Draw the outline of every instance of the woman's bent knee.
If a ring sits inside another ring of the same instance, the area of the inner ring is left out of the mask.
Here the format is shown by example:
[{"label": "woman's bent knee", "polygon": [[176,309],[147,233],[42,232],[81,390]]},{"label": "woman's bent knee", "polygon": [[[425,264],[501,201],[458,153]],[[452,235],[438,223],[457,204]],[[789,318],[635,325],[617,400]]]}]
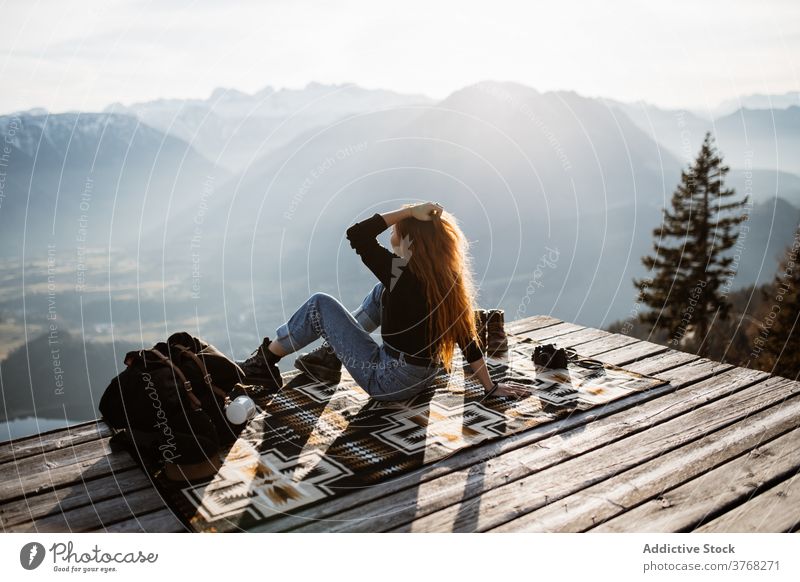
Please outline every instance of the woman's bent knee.
[{"label": "woman's bent knee", "polygon": [[330,294],[323,292],[315,292],[310,296],[310,300],[318,304],[336,302],[334,303],[338,303],[338,300]]}]

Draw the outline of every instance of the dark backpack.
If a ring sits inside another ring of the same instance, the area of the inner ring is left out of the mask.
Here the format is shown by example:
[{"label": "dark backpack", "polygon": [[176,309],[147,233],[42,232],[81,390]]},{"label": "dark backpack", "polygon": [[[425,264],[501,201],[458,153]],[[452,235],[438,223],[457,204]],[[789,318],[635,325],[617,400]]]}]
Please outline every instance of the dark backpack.
[{"label": "dark backpack", "polygon": [[227,419],[224,410],[228,397],[235,395],[245,375],[240,367],[213,346],[185,332],[178,332],[149,349],[128,352],[125,357],[126,369],[111,381],[100,400],[99,409],[105,421],[112,427],[122,431],[113,438],[133,446],[144,466],[154,467],[164,463],[187,464],[202,463],[213,457],[222,446],[234,442],[244,425],[233,425]]}]

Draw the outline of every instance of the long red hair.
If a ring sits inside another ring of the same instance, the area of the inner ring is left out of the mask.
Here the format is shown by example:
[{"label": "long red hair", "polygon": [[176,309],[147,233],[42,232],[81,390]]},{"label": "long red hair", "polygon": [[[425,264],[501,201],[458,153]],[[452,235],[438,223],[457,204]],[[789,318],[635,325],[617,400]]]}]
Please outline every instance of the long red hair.
[{"label": "long red hair", "polygon": [[440,359],[446,370],[450,372],[457,341],[463,348],[471,339],[477,339],[475,316],[475,289],[471,267],[471,258],[468,251],[469,244],[453,215],[444,210],[441,215],[430,221],[421,221],[414,218],[406,218],[396,223],[397,234],[402,240],[409,241],[410,256],[408,267],[422,283],[431,312],[428,318],[428,329],[432,344],[431,355]]}]

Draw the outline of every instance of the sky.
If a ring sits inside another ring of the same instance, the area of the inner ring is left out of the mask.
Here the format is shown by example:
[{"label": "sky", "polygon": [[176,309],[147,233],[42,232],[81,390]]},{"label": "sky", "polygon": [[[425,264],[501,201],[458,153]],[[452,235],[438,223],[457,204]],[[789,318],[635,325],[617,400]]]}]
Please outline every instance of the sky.
[{"label": "sky", "polygon": [[0,2],[0,113],[43,107],[53,113],[68,110],[98,111],[114,101],[126,104],[162,98],[207,98],[216,86],[253,93],[268,85],[277,88],[301,88],[310,82],[347,83],[443,98],[462,87],[484,80],[515,81],[542,91],[571,89],[587,97],[603,96],[624,101],[643,100],[662,107],[709,110],[725,99],[756,93],[775,94],[800,90],[800,3],[796,0],[702,0],[578,2],[574,0],[462,2],[405,0],[401,2],[302,0],[223,1],[21,0]]}]

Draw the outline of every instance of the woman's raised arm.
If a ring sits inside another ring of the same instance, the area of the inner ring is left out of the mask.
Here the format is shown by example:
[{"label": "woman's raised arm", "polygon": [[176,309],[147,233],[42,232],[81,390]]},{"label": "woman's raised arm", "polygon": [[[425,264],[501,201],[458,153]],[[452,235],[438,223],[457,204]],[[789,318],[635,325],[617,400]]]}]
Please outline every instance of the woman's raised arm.
[{"label": "woman's raised arm", "polygon": [[441,215],[443,208],[440,204],[431,202],[426,202],[407,207],[401,208],[381,215],[386,222],[387,226],[391,226],[400,221],[406,218],[412,217],[418,220],[425,221],[429,221]]}]

